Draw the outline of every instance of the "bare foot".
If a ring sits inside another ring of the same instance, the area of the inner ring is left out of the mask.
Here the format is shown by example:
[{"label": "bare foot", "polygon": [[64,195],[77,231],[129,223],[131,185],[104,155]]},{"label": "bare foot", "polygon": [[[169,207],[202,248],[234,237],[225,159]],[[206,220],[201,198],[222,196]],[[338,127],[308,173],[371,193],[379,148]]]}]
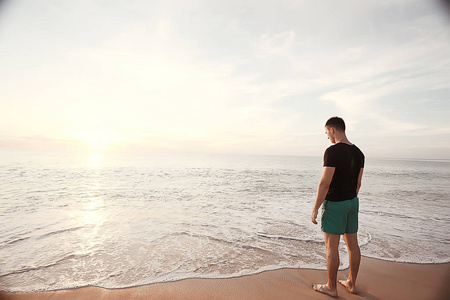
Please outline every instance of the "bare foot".
[{"label": "bare foot", "polygon": [[339,283],[343,286],[345,287],[348,292],[353,294],[357,294],[357,292],[354,285],[352,284],[350,284],[350,280],[339,280]]},{"label": "bare foot", "polygon": [[328,288],[327,284],[314,284],[313,287],[314,290],[321,293],[337,298],[338,297],[337,290],[333,291]]}]

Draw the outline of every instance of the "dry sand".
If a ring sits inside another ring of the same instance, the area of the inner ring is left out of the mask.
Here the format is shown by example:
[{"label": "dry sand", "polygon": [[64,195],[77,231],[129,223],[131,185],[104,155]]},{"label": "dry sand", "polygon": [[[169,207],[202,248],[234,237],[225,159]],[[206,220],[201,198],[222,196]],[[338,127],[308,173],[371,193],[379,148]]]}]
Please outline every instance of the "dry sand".
[{"label": "dry sand", "polygon": [[[123,289],[114,289],[110,290],[96,287],[90,287],[41,293],[7,294],[0,294],[0,300],[36,300],[47,299],[56,300],[65,299],[69,300],[80,299],[188,299],[196,300],[211,299],[255,300],[276,299],[284,300],[297,299],[334,299],[330,297],[314,292],[311,287],[313,283],[322,283],[326,281],[326,271],[303,269],[282,269],[252,275],[226,279],[188,279],[175,282],[161,283]],[[450,263],[442,264],[415,264],[390,262],[363,257],[357,283],[358,295],[349,294],[342,286],[338,286],[339,299],[380,299],[411,300],[415,299],[426,300],[450,299]],[[349,270],[339,271],[338,279],[345,279]]]}]

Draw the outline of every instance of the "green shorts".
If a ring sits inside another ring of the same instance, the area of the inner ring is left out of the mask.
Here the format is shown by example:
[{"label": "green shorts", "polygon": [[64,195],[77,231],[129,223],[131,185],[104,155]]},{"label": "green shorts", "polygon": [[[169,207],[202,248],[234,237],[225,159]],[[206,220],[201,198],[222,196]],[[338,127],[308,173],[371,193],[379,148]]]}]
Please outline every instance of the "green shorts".
[{"label": "green shorts", "polygon": [[359,201],[358,197],[352,198],[354,199],[338,202],[333,202],[324,200],[322,210],[321,227],[324,232],[337,235],[342,235],[345,233],[350,234],[357,233],[358,229],[358,221]]}]

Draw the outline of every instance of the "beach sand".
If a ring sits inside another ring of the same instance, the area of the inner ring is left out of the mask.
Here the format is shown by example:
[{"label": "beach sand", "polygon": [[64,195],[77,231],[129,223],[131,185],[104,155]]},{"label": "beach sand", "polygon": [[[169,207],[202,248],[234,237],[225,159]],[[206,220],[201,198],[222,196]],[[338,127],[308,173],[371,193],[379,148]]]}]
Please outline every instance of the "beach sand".
[{"label": "beach sand", "polygon": [[[238,299],[253,300],[278,299],[282,300],[299,299],[334,299],[328,296],[313,291],[311,287],[313,283],[322,283],[326,281],[326,271],[303,269],[279,269],[281,270],[268,271],[253,275],[224,279],[187,279],[174,282],[160,283],[122,289],[105,289],[97,287],[89,287],[40,293],[0,294],[0,300],[34,300],[49,299],[54,300],[65,299],[69,300],[80,299],[188,299],[196,300],[211,299]],[[415,299],[426,300],[450,299],[450,263],[442,264],[415,264],[390,262],[363,257],[357,282],[358,288],[358,295],[349,294],[342,286],[338,286],[339,299],[393,299],[397,300],[406,299],[411,300]],[[338,279],[345,279],[349,270],[339,271]]]}]

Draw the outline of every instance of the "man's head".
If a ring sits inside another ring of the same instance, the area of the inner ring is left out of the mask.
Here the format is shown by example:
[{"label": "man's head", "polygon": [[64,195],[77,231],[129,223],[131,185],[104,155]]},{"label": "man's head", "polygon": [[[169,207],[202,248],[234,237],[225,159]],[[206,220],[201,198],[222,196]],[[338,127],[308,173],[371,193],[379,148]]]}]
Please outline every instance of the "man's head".
[{"label": "man's head", "polygon": [[345,123],[343,119],[339,117],[332,117],[326,122],[325,127],[335,128],[338,132],[339,131],[345,132]]},{"label": "man's head", "polygon": [[345,136],[345,123],[343,119],[338,117],[332,117],[327,121],[325,125],[326,133],[329,139],[332,143],[336,143],[336,135],[342,136],[341,135]]}]

